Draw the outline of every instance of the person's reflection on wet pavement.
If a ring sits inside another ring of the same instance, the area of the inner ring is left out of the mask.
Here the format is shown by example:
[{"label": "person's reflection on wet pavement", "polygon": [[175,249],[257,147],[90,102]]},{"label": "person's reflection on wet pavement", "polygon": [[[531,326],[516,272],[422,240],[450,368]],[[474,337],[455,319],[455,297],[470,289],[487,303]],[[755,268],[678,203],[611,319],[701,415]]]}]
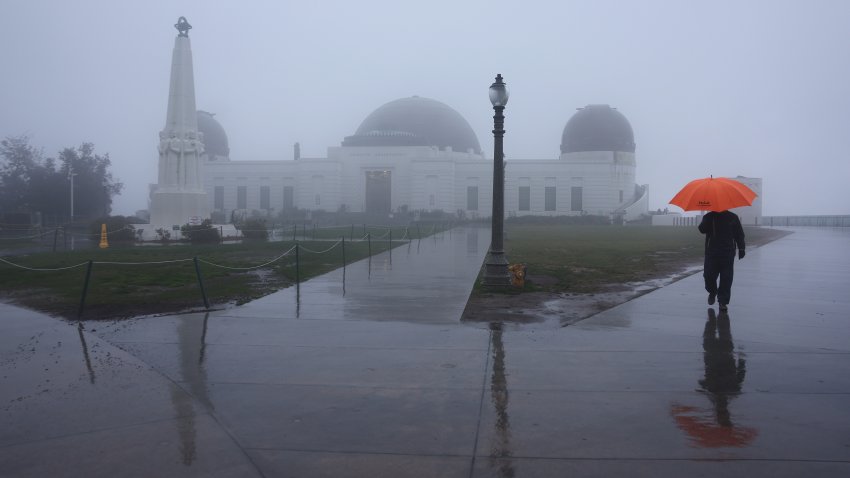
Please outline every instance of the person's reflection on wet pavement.
[{"label": "person's reflection on wet pavement", "polygon": [[729,314],[722,312],[718,317],[713,309],[708,309],[708,316],[703,333],[704,377],[698,381],[700,387],[699,391],[705,394],[712,403],[711,411],[697,407],[673,404],[672,413],[678,426],[689,435],[695,446],[712,448],[723,447],[745,447],[756,437],[757,431],[751,428],[735,426],[729,408],[730,401],[740,394],[746,374],[746,355],[740,351],[736,352],[732,337]]},{"label": "person's reflection on wet pavement", "polygon": [[714,407],[717,424],[726,427],[732,427],[728,406],[731,397],[741,392],[741,388],[746,374],[746,362],[744,354],[740,351],[736,358],[731,332],[730,320],[727,313],[722,313],[716,318],[714,309],[708,309],[708,316],[703,335],[705,377],[699,381],[702,390],[706,392]]}]

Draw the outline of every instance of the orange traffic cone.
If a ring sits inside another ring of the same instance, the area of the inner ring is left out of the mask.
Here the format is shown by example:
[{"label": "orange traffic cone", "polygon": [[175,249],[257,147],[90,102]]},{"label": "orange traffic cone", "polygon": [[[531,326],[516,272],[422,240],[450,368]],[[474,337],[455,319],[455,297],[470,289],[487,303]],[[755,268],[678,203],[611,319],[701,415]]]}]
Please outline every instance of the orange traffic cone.
[{"label": "orange traffic cone", "polygon": [[99,246],[102,250],[109,247],[107,236],[107,231],[106,224],[102,224],[101,233],[101,237],[100,241]]}]

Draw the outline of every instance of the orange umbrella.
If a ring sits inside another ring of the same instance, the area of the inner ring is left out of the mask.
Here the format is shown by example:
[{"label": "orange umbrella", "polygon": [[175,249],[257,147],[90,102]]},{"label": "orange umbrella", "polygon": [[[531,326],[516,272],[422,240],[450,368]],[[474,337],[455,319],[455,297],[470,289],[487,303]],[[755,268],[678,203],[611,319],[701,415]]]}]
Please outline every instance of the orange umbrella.
[{"label": "orange umbrella", "polygon": [[669,203],[680,207],[686,211],[721,211],[744,206],[750,206],[757,195],[750,188],[738,181],[727,178],[716,178],[710,177],[690,181]]}]

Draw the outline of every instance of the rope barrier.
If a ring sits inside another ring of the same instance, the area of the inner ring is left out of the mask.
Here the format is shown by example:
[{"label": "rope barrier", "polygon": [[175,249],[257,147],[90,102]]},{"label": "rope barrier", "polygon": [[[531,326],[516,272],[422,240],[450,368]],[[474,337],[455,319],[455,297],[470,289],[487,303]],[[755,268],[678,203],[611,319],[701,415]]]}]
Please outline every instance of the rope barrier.
[{"label": "rope barrier", "polygon": [[238,267],[226,266],[219,264],[213,263],[199,258],[198,261],[211,266],[225,269],[234,270],[249,270],[261,268],[271,264],[279,260],[287,255],[293,251],[297,247],[293,245],[293,247],[271,260],[265,263],[256,266],[246,267]]},{"label": "rope barrier", "polygon": [[323,251],[314,251],[307,248],[302,245],[300,248],[307,252],[313,253],[316,254],[322,254],[328,252],[332,250],[338,245],[339,245],[341,241],[337,239],[337,242],[327,249]]},{"label": "rope barrier", "polygon": [[94,261],[93,264],[104,265],[138,265],[161,264],[175,263],[182,262],[193,261],[192,257],[185,259],[179,259],[163,261],[137,262],[123,262],[101,261]]},{"label": "rope barrier", "polygon": [[78,264],[71,266],[55,268],[35,268],[29,267],[14,263],[0,257],[0,261],[15,267],[27,270],[36,271],[58,271],[71,269],[83,266],[88,264],[88,261]]},{"label": "rope barrier", "polygon": [[[233,270],[249,270],[261,268],[270,265],[288,255],[298,247],[306,252],[317,254],[322,254],[330,252],[343,242],[339,238],[335,243],[325,250],[320,251],[316,251],[297,244],[281,254],[270,260],[260,265],[245,267],[226,266],[198,258],[190,258],[159,261],[133,262],[105,261],[87,261],[71,266],[52,268],[38,268],[30,267],[19,264],[0,258],[0,261],[14,267],[26,270],[39,271],[58,271],[67,270],[83,266],[88,264],[109,265],[124,265],[129,266],[167,264],[195,261],[200,262],[215,267]],[[387,226],[371,226],[369,227],[386,229],[386,232],[380,236],[372,237],[371,233],[367,233],[357,240],[362,241],[381,240],[392,234],[392,228]],[[400,240],[409,239],[409,229],[405,228],[404,234]],[[42,236],[54,232],[56,229],[45,232],[33,237]],[[129,229],[133,226],[125,226],[124,228],[111,232],[115,233],[125,229]],[[436,230],[436,224],[432,228],[432,235]],[[347,228],[350,226],[333,226],[337,228],[343,227]],[[83,234],[87,236],[92,234]]]},{"label": "rope barrier", "polygon": [[0,240],[20,240],[33,239],[39,237],[41,237],[54,232],[54,230],[52,229],[41,233],[37,233],[33,235],[28,236],[12,237],[0,237]]},{"label": "rope barrier", "polygon": [[[65,228],[64,233],[68,235],[80,237],[90,237],[95,236],[99,237],[101,234],[101,232],[80,233],[66,230]],[[119,229],[111,231],[107,231],[107,235],[111,235],[126,230],[136,230],[135,227],[129,226],[125,226]]]}]

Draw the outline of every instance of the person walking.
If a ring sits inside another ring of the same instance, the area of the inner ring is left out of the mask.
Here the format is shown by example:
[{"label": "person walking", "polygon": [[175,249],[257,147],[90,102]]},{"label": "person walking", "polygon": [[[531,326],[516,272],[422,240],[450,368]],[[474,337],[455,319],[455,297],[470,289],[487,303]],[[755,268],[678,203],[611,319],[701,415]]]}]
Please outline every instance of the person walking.
[{"label": "person walking", "polygon": [[719,302],[719,308],[721,312],[726,312],[730,301],[734,270],[734,262],[736,251],[740,261],[745,255],[745,236],[739,217],[731,211],[726,210],[718,212],[709,212],[703,216],[698,228],[701,233],[706,235],[705,245],[704,277],[706,290],[709,294],[707,303],[712,306],[717,298]]}]

